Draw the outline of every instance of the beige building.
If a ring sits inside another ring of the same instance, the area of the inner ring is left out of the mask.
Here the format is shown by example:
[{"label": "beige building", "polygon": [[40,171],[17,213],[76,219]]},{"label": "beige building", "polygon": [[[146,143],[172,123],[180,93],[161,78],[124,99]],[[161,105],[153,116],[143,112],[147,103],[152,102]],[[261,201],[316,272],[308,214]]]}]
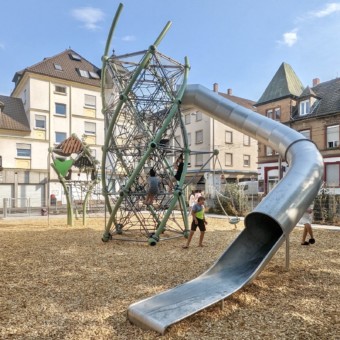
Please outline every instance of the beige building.
[{"label": "beige building", "polygon": [[[212,186],[218,189],[219,185],[227,182],[232,183],[243,181],[257,180],[257,141],[242,133],[226,125],[221,123],[199,111],[192,111],[184,112],[184,120],[185,126],[188,136],[188,142],[191,153],[190,160],[190,166],[188,167],[187,182],[190,182],[193,177],[191,188],[205,190],[207,194],[213,194]],[[256,102],[232,95],[232,89],[228,89],[227,93],[219,92],[218,88],[218,84],[214,83],[213,90],[223,97],[249,109],[254,110],[253,104]],[[214,149],[219,151],[216,163],[213,158],[208,161],[211,158]]]},{"label": "beige building", "polygon": [[50,166],[51,161],[48,150],[73,134],[84,139],[91,149],[96,159],[101,160],[101,147],[104,142],[104,124],[100,88],[100,70],[73,50],[69,49],[55,56],[46,58],[42,61],[15,74],[13,79],[15,87],[10,97],[0,96],[0,155],[2,159],[2,170],[0,174],[0,207],[4,198],[11,198],[16,205],[25,204],[25,200],[30,198],[30,206],[39,206],[46,205],[51,194],[55,194],[59,202],[63,199],[62,190],[56,175]]}]

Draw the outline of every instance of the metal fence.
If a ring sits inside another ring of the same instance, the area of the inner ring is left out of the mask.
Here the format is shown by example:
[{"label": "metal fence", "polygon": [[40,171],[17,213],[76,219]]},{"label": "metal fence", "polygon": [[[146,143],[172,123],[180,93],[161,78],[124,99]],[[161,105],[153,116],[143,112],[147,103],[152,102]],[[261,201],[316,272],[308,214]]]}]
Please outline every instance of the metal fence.
[{"label": "metal fence", "polygon": [[[49,202],[39,200],[39,205],[38,201],[28,197],[26,198],[3,198],[0,203],[0,216],[3,216],[3,218],[12,217],[40,216],[57,215],[67,215],[67,208],[65,204],[52,204]],[[104,216],[105,212],[105,208],[104,201],[91,200],[87,203],[86,210],[86,216],[91,218],[92,217],[99,217]],[[73,212],[77,218],[82,216],[83,212],[83,201],[77,200],[73,200]]]},{"label": "metal fence", "polygon": [[[38,206],[34,199],[28,197],[26,198],[4,198],[0,205],[0,213],[4,218],[9,217],[41,216],[56,215],[67,215],[66,205],[51,205],[50,202],[44,202]],[[208,212],[243,217],[253,210],[261,201],[263,197],[260,195],[233,195],[233,198],[207,199],[208,207]],[[328,225],[340,225],[340,195],[321,194],[316,197],[314,201],[314,218],[313,223]],[[105,205],[103,200],[90,200],[86,207],[86,217],[101,217],[105,215]],[[73,207],[76,218],[80,218],[83,213],[83,202],[76,199],[73,203]]]}]

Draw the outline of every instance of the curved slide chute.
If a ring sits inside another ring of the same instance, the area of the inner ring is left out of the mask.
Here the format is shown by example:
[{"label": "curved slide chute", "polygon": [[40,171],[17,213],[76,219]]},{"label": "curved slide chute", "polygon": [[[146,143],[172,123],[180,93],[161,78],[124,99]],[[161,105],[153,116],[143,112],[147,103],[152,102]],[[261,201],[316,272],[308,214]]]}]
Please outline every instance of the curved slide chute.
[{"label": "curved slide chute", "polygon": [[212,91],[200,85],[190,85],[186,87],[182,102],[182,107],[187,108],[194,107],[217,120],[275,149],[289,165],[289,170],[285,176],[277,185],[245,219],[245,228],[210,269],[195,279],[162,293],[130,305],[128,309],[128,320],[143,328],[151,329],[163,334],[169,326],[214,304],[226,298],[254,279],[262,270],[276,252],[297,223],[317,194],[322,184],[323,172],[323,162],[322,157],[313,143],[295,130],[234,103]]}]

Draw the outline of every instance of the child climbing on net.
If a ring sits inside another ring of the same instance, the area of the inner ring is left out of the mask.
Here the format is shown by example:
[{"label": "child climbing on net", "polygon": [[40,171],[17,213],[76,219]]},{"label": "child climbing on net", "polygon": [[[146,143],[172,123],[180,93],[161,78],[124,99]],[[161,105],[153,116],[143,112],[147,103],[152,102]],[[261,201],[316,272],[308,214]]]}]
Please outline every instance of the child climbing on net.
[{"label": "child climbing on net", "polygon": [[144,202],[146,205],[150,205],[152,204],[155,197],[156,196],[159,194],[159,186],[160,182],[158,178],[156,177],[156,173],[154,169],[152,167],[149,172],[148,186],[148,190],[147,195]]}]

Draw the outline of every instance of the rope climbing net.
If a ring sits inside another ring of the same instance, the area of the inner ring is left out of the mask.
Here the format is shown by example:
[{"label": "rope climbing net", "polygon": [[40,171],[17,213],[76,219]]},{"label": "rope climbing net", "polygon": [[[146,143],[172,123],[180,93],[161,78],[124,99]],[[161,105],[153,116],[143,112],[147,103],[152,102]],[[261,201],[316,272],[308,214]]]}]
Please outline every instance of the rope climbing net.
[{"label": "rope climbing net", "polygon": [[[103,110],[105,122],[105,139],[102,163],[102,181],[107,211],[109,215],[102,240],[107,241],[119,235],[119,239],[133,240],[137,241],[147,237],[149,244],[154,245],[161,239],[175,237],[173,233],[183,237],[188,228],[185,203],[182,191],[189,153],[186,134],[180,111],[180,102],[186,80],[187,67],[162,54],[155,49],[159,39],[148,50],[117,56],[113,55],[104,59],[102,81]],[[159,193],[150,205],[144,204],[147,193],[150,168],[155,171],[160,184]],[[178,181],[174,181],[173,162],[180,154],[184,154],[184,168],[182,178]],[[135,230],[140,231],[140,235],[136,236]]]}]

